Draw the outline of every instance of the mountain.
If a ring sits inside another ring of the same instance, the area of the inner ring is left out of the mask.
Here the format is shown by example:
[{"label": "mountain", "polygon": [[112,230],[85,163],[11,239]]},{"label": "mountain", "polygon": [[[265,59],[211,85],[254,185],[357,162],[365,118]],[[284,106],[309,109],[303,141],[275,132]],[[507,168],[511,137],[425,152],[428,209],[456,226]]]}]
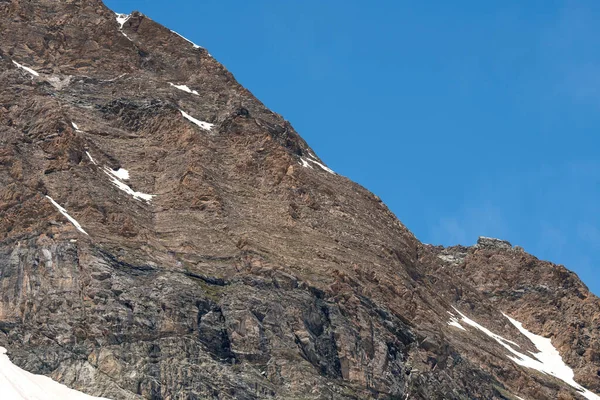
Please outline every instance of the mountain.
[{"label": "mountain", "polygon": [[87,395],[115,399],[598,399],[600,391],[600,302],[573,273],[561,266],[542,261],[502,240],[481,237],[476,246],[443,248],[420,243],[374,194],[330,170],[286,120],[266,108],[205,50],[141,14],[116,15],[98,0],[0,0],[0,346],[8,352],[0,357],[0,391],[12,386],[15,374],[43,375]]}]

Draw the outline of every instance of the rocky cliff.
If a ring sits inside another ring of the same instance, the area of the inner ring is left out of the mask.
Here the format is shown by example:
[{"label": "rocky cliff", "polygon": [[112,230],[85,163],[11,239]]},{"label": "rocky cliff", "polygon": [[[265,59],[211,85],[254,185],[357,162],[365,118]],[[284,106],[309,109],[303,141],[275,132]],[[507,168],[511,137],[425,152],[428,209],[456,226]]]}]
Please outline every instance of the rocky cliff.
[{"label": "rocky cliff", "polygon": [[14,364],[89,394],[114,399],[563,399],[598,398],[600,391],[600,302],[573,273],[561,266],[541,261],[506,242],[483,238],[473,247],[442,248],[421,244],[374,194],[328,169],[287,121],[267,109],[206,51],[139,13],[116,15],[97,0],[5,0],[0,2],[0,340]]}]

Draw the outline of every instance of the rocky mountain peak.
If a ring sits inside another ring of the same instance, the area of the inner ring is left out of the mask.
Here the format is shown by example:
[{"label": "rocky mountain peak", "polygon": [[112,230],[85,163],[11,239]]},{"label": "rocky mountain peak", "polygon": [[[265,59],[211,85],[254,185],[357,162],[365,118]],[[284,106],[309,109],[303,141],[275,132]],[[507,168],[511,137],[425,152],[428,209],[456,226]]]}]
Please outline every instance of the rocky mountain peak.
[{"label": "rocky mountain peak", "polygon": [[600,390],[600,302],[575,275],[562,266],[543,261],[500,239],[480,238],[476,246],[443,248],[421,244],[374,194],[328,168],[288,122],[265,107],[204,49],[140,13],[116,15],[99,1],[36,1],[0,1],[0,345],[3,364],[46,376],[84,393],[111,399],[246,399],[273,398],[296,399],[558,399],[596,398]]},{"label": "rocky mountain peak", "polygon": [[486,237],[480,236],[477,241],[477,246],[480,247],[484,247],[502,249],[510,249],[513,247],[510,242],[503,240],[495,238]]}]

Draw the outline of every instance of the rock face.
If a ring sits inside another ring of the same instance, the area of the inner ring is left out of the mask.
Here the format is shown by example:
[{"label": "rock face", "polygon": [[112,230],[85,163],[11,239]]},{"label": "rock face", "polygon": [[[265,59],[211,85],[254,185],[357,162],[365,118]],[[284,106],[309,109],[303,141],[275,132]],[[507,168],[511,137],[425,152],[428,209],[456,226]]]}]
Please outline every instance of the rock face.
[{"label": "rock face", "polygon": [[481,238],[476,246],[444,248],[421,244],[371,192],[329,170],[285,119],[267,109],[207,52],[139,13],[118,17],[98,0],[0,0],[0,342],[16,365],[92,395],[116,399],[560,399],[581,399],[583,394],[556,377],[519,365],[508,357],[505,348],[479,330],[447,324],[457,310],[519,346],[523,353],[537,349],[501,312],[519,320],[531,332],[548,338],[575,374],[575,380],[592,392],[600,393],[600,303],[573,273],[560,266],[543,262],[504,241]]}]

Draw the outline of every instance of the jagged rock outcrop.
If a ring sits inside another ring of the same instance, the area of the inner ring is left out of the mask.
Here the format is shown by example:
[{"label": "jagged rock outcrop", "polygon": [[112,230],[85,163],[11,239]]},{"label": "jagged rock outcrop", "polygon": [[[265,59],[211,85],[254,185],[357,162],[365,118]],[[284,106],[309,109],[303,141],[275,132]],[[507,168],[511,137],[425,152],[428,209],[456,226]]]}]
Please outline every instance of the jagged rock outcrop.
[{"label": "jagged rock outcrop", "polygon": [[476,246],[445,249],[421,244],[371,192],[329,170],[285,119],[267,109],[207,52],[139,13],[118,17],[98,0],[0,0],[0,346],[8,348],[12,362],[29,371],[44,374],[86,393],[116,399],[333,399],[535,399],[578,398],[577,390],[560,380],[509,360],[506,348],[480,331],[448,325],[454,307],[494,332],[535,353],[536,348],[501,312],[520,320],[532,332],[548,337],[574,372],[576,381],[600,394],[600,301],[566,268],[540,261],[506,242],[482,238]]}]

